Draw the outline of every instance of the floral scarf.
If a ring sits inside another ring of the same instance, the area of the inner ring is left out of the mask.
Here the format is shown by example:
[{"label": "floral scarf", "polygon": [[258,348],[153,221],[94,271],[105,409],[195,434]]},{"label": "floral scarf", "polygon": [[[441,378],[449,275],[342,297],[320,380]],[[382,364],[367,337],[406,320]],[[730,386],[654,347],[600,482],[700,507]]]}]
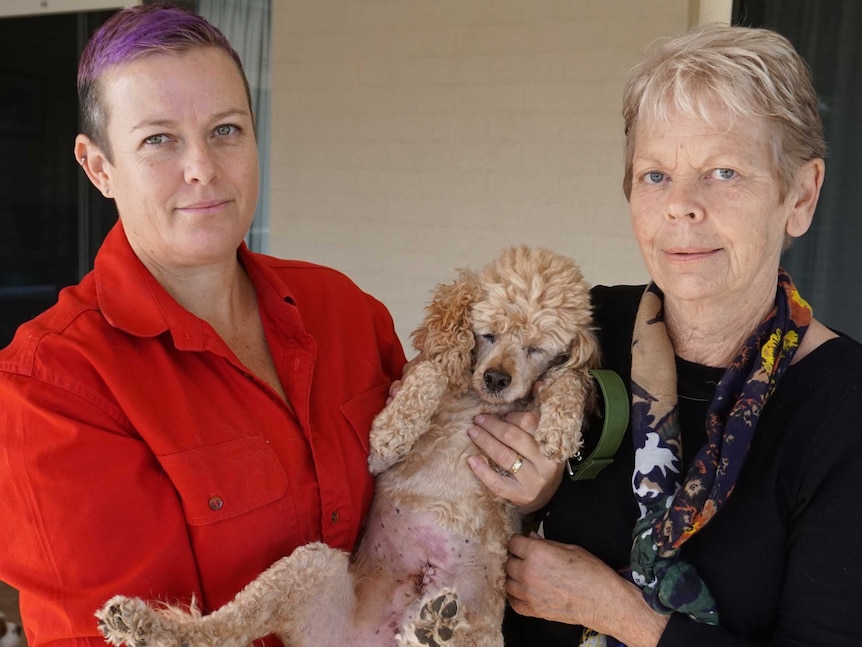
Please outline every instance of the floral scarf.
[{"label": "floral scarf", "polygon": [[[632,424],[635,452],[635,465],[632,484],[641,514],[634,530],[630,577],[640,588],[651,608],[663,613],[681,612],[702,623],[719,624],[718,610],[708,589],[693,567],[680,556],[680,546],[709,522],[732,494],[749,448],[763,407],[790,363],[810,323],[813,311],[799,294],[788,274],[779,268],[775,307],[747,341],[720,381],[706,417],[707,439],[682,479],[682,443],[678,421],[677,389],[674,351],[665,329],[662,292],[651,283],[642,297],[635,322],[632,347]],[[606,645],[620,645],[608,637]]]}]

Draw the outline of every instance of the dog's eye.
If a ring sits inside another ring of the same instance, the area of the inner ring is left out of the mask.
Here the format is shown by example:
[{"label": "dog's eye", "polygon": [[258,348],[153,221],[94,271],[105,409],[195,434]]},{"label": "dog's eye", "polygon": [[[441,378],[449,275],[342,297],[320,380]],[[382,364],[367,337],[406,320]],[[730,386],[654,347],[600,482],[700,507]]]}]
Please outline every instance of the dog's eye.
[{"label": "dog's eye", "polygon": [[486,341],[492,344],[494,343],[496,339],[496,335],[492,334],[488,333],[490,334],[484,334],[480,336]]},{"label": "dog's eye", "polygon": [[538,346],[529,346],[525,348],[525,352],[528,357],[538,353],[544,352],[542,348]]}]

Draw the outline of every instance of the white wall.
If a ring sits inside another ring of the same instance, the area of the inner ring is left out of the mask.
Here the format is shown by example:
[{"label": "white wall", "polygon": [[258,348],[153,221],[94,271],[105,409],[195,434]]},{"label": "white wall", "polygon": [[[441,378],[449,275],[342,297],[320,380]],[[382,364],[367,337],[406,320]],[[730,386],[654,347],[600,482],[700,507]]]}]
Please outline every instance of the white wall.
[{"label": "white wall", "polygon": [[646,274],[630,233],[627,206],[621,191],[623,139],[620,100],[625,74],[654,39],[684,32],[709,0],[273,0],[273,127],[271,213],[273,254],[309,260],[339,268],[389,307],[403,341],[420,320],[429,291],[438,283],[450,280],[456,267],[480,267],[506,245],[522,243],[547,246],[578,259],[590,283],[644,282]]}]

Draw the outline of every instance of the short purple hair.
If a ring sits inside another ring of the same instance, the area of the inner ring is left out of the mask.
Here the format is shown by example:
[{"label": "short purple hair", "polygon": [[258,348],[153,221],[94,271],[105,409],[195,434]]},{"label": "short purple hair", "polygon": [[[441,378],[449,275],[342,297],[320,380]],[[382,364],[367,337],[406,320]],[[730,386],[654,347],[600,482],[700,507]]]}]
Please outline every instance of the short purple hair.
[{"label": "short purple hair", "polygon": [[110,160],[112,156],[110,144],[105,133],[108,120],[107,108],[104,104],[99,81],[105,71],[153,53],[178,53],[201,47],[214,47],[226,52],[235,63],[243,80],[250,111],[252,110],[250,91],[240,58],[222,32],[199,15],[173,5],[162,3],[135,6],[119,11],[106,21],[91,37],[81,56],[78,68],[77,87],[82,119],[82,131],[96,143]]}]

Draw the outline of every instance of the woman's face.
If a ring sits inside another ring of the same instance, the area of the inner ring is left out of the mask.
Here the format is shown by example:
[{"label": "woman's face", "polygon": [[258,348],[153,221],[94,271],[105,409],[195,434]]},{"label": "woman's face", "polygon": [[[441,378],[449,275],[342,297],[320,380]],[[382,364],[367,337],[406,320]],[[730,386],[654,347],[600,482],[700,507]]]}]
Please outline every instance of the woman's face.
[{"label": "woman's face", "polygon": [[699,119],[677,114],[665,123],[638,123],[633,160],[633,180],[630,201],[633,230],[650,275],[669,299],[703,302],[752,299],[760,302],[775,290],[777,269],[785,235],[798,236],[807,231],[814,209],[801,208],[800,187],[796,185],[781,199],[765,124],[757,120],[736,120],[733,124],[712,126]]},{"label": "woman's face", "polygon": [[112,160],[102,159],[93,180],[106,196],[114,199],[130,243],[144,263],[169,270],[215,264],[235,258],[235,252],[251,223],[258,193],[258,158],[252,119],[243,81],[235,63],[223,51],[208,46],[181,53],[150,54],[105,72],[101,80],[102,97],[109,117],[106,132],[112,151]]}]

